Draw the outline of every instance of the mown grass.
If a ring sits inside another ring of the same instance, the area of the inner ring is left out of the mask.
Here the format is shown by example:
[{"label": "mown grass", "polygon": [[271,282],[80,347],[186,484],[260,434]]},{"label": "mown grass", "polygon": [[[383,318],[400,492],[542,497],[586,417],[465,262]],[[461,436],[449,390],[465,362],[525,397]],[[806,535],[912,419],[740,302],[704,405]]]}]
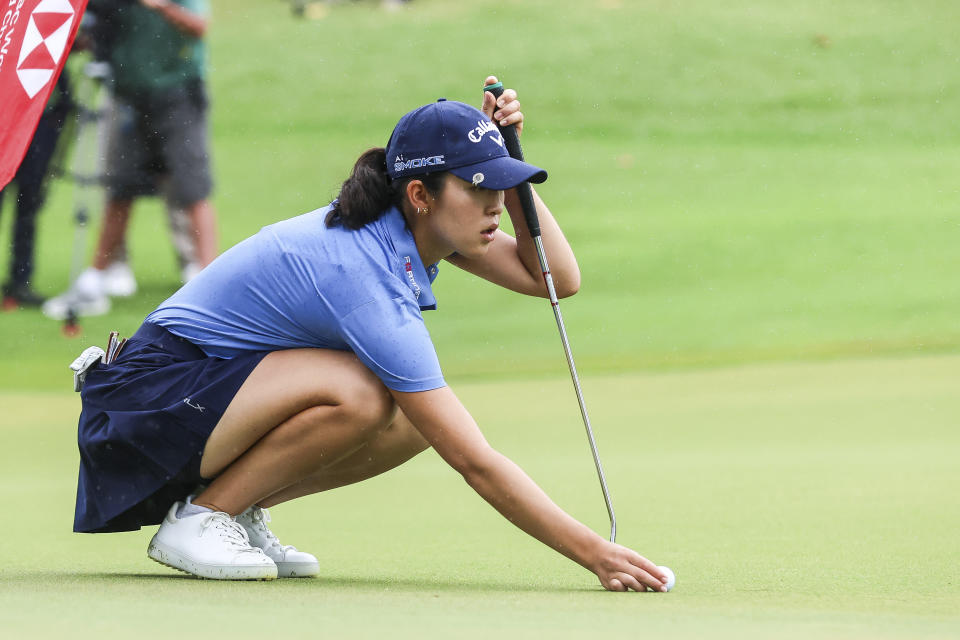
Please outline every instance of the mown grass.
[{"label": "mown grass", "polygon": [[[436,637],[442,634],[460,637],[590,637],[641,632],[680,638],[716,637],[943,638],[956,636],[960,598],[958,497],[956,376],[960,363],[956,355],[838,362],[754,365],[710,370],[591,377],[585,387],[618,519],[619,541],[674,569],[679,581],[673,594],[608,594],[588,573],[514,529],[483,502],[432,451],[379,479],[277,507],[272,524],[282,540],[318,554],[324,571],[318,579],[260,584],[228,584],[193,580],[151,562],[144,554],[151,532],[90,536],[70,533],[77,465],[72,433],[78,407],[77,397],[53,392],[0,392],[9,422],[0,461],[0,499],[21,521],[7,533],[0,568],[0,607],[6,628],[26,637],[93,637],[127,628],[146,638],[167,636],[173,623],[191,637],[228,626],[231,635]],[[561,506],[603,534],[607,527],[605,510],[568,380],[462,383],[457,390],[493,445],[523,466]]]},{"label": "mown grass", "polygon": [[[955,351],[960,343],[960,280],[957,128],[960,93],[951,65],[960,55],[951,27],[959,10],[949,2],[734,3],[596,2],[577,3],[515,2],[446,3],[422,0],[399,14],[386,14],[367,3],[345,3],[320,21],[294,21],[280,4],[247,0],[215,3],[210,40],[213,137],[222,246],[229,246],[267,223],[326,204],[360,151],[384,143],[399,113],[440,96],[476,102],[483,77],[492,72],[519,89],[528,119],[524,140],[528,158],[550,169],[551,179],[540,190],[562,223],[577,252],[584,275],[582,292],[563,304],[578,359],[588,372],[870,354]],[[447,267],[437,283],[441,311],[427,316],[447,373],[452,378],[553,373],[562,368],[548,310],[540,303],[497,290]],[[5,357],[19,365],[2,368],[0,383],[25,388],[59,388],[56,371],[82,346],[117,328],[128,334],[178,283],[158,204],[145,201],[137,210],[130,243],[142,293],[117,305],[109,317],[85,321],[86,337],[77,342],[60,339],[57,326],[30,312],[3,315]],[[37,280],[39,289],[52,294],[66,285],[72,241],[71,188],[59,183],[41,220]]]}]

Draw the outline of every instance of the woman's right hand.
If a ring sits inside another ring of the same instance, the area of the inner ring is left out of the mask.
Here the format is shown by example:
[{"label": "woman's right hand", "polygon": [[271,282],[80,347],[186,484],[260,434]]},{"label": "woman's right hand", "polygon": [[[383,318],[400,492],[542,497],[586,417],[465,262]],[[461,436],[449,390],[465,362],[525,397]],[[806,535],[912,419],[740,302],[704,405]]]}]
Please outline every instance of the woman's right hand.
[{"label": "woman's right hand", "polygon": [[[520,109],[520,104],[517,98],[517,91],[507,88],[499,98],[495,98],[492,93],[484,91],[481,109],[490,119],[501,126],[514,125],[518,136],[523,132],[524,116]],[[484,82],[485,87],[498,82],[497,76],[488,76]]]},{"label": "woman's right hand", "polygon": [[401,411],[446,463],[462,475],[467,484],[517,527],[596,574],[605,588],[612,591],[644,590],[665,591],[666,578],[656,565],[628,548],[608,541],[563,511],[514,463],[490,447],[471,416],[449,387],[419,392],[390,391]]},{"label": "woman's right hand", "polygon": [[630,549],[618,544],[603,540],[596,553],[595,560],[588,568],[598,576],[603,587],[610,591],[626,591],[631,589],[637,591],[666,591],[667,576],[652,562]]}]

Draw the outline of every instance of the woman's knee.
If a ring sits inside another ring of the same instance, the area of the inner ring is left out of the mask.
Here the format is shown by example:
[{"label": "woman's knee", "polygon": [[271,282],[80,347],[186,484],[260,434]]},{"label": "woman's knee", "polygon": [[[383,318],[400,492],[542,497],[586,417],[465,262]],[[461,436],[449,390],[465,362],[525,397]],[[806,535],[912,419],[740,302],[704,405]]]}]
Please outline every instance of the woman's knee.
[{"label": "woman's knee", "polygon": [[356,436],[367,439],[389,426],[396,412],[396,406],[390,393],[381,381],[351,354],[351,357],[343,357],[338,363],[335,379],[329,375],[310,381],[311,389],[305,397],[306,405],[298,413],[301,436],[308,436],[318,427],[327,428],[334,425],[347,428]]},{"label": "woman's knee", "polygon": [[357,426],[366,430],[379,431],[388,427],[393,420],[397,410],[395,403],[388,389],[372,373],[368,376],[362,375],[343,388],[338,404],[338,410],[351,422]]}]

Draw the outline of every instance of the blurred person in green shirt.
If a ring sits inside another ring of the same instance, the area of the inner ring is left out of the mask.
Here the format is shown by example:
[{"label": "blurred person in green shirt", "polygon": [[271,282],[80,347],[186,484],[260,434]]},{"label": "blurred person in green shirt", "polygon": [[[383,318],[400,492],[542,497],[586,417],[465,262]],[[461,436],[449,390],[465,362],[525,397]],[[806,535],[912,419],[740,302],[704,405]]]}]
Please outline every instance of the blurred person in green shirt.
[{"label": "blurred person in green shirt", "polygon": [[66,293],[47,301],[42,309],[49,316],[62,320],[71,309],[78,315],[98,315],[110,310],[110,297],[133,295],[137,283],[125,258],[124,241],[134,199],[155,194],[160,183],[171,208],[183,210],[190,219],[194,262],[184,267],[183,278],[188,279],[217,255],[215,211],[208,200],[212,191],[207,122],[208,104],[205,87],[206,47],[203,40],[209,21],[207,0],[141,0],[132,2],[115,2],[108,11],[109,37],[106,56],[112,68],[112,90],[116,120],[112,126],[106,150],[106,176],[107,200],[93,265],[84,270]]}]

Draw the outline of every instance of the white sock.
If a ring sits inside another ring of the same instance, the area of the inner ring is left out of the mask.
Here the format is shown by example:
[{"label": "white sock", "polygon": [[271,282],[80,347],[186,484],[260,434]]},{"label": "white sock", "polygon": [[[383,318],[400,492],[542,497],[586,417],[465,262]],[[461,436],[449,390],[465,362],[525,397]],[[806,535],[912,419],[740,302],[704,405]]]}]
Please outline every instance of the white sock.
[{"label": "white sock", "polygon": [[213,513],[212,509],[198,505],[192,503],[193,496],[189,496],[177,511],[176,516],[178,519],[204,513]]}]

